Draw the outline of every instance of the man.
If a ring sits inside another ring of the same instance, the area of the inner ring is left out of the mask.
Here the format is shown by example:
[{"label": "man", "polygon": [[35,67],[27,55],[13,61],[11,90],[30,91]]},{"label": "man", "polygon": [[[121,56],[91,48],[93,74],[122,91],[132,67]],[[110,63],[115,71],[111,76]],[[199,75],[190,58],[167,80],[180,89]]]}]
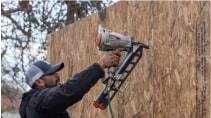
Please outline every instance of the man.
[{"label": "man", "polygon": [[30,67],[26,73],[27,82],[32,88],[30,91],[23,94],[22,101],[20,107],[20,112],[21,118],[67,118],[69,117],[66,111],[68,107],[81,100],[86,93],[96,84],[99,79],[104,77],[104,68],[113,67],[118,65],[120,58],[119,53],[114,53],[112,54],[108,54],[103,56],[99,62],[93,64],[86,69],[76,74],[70,79],[65,83],[59,86],[60,79],[57,72],[61,70],[64,66],[64,63],[60,63],[55,65],[52,65],[46,62],[42,61],[37,61]]}]

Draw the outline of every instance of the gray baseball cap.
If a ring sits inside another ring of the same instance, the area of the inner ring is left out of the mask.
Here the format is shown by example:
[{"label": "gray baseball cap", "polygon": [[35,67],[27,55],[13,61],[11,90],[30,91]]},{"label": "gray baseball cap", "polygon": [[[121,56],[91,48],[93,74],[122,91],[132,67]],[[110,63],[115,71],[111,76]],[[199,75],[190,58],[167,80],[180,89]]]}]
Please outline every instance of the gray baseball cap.
[{"label": "gray baseball cap", "polygon": [[56,64],[52,65],[54,64],[49,64],[48,62],[42,61],[38,61],[34,63],[28,68],[28,69],[25,74],[26,76],[26,81],[29,86],[32,87],[35,81],[41,77],[45,75],[49,75],[59,71],[64,67],[64,63],[63,62]]}]

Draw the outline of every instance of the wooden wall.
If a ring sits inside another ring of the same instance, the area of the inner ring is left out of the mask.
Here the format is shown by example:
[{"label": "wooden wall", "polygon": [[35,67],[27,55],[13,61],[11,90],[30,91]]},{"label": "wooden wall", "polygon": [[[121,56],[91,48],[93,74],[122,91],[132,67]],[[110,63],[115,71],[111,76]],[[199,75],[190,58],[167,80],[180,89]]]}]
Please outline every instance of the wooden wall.
[{"label": "wooden wall", "polygon": [[[74,74],[85,68],[89,65],[99,60],[100,55],[94,42],[99,24],[116,32],[122,33],[127,32],[129,36],[134,36],[136,40],[149,44],[150,49],[144,52],[143,57],[132,74],[128,78],[126,83],[115,98],[112,103],[115,118],[165,118],[195,118],[206,118],[210,117],[210,82],[210,61],[210,7],[210,2],[141,2],[119,2],[109,7],[106,11],[89,16],[49,35],[50,43],[49,48],[48,59],[53,63],[64,61],[65,65],[65,69],[60,73],[64,80],[69,79]],[[70,115],[74,118],[105,118],[109,117],[109,110],[103,111],[96,109],[92,106],[92,102],[102,89],[102,85],[99,81],[98,84],[84,97],[82,101],[69,108]]]}]

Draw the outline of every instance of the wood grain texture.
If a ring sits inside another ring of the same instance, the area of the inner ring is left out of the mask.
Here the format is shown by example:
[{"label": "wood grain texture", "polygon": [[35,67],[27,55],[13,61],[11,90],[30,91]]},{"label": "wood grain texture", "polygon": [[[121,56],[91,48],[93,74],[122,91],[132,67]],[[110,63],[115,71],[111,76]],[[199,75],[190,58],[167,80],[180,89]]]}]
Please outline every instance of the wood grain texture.
[{"label": "wood grain texture", "polygon": [[[129,77],[126,82],[112,102],[115,118],[138,118],[142,117],[147,118],[168,118],[172,117],[177,118],[206,118],[210,117],[210,57],[210,2],[141,2],[119,2],[107,8],[103,15],[99,13],[87,17],[67,26],[64,28],[49,35],[50,42],[49,49],[48,58],[53,64],[62,61],[65,63],[65,69],[60,73],[64,81],[70,78],[74,74],[85,68],[89,65],[99,60],[100,55],[94,40],[96,36],[97,30],[99,24],[116,32],[123,33],[127,32],[129,36],[134,36],[135,40],[149,44],[150,49],[145,51],[142,58],[135,69]],[[92,101],[96,98],[103,86],[99,81],[83,99],[82,101],[69,108],[70,115],[74,118],[105,118],[109,117],[109,110],[103,111],[96,109],[92,106]]]}]

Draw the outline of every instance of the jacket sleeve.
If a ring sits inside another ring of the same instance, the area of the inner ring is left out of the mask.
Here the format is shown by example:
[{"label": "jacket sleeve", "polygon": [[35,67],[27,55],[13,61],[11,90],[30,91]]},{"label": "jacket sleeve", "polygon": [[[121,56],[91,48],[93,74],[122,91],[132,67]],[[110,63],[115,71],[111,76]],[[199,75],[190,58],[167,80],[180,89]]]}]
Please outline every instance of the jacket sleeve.
[{"label": "jacket sleeve", "polygon": [[75,74],[72,79],[68,80],[65,84],[51,88],[47,88],[35,93],[30,100],[29,103],[30,106],[35,108],[38,111],[46,111],[61,112],[65,110],[68,107],[81,100],[84,95],[89,91],[91,87],[95,85],[100,78],[104,77],[104,71],[100,66],[99,64],[95,63],[79,73]]}]

